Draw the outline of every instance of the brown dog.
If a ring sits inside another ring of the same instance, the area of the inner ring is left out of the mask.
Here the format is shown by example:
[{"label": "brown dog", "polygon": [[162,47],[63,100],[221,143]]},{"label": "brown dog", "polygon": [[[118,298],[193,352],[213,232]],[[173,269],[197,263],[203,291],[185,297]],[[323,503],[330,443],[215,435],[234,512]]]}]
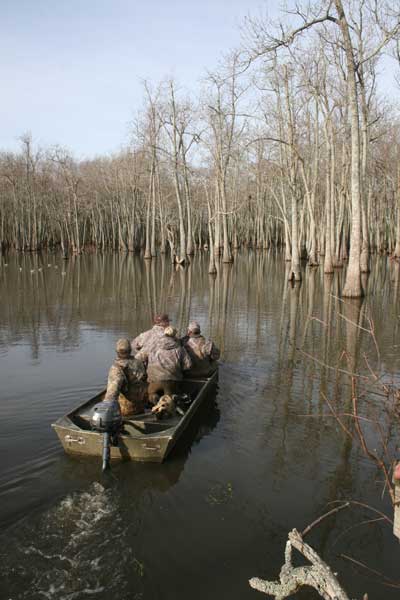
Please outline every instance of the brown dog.
[{"label": "brown dog", "polygon": [[169,418],[175,415],[175,403],[173,398],[169,395],[162,395],[157,404],[152,408],[152,413],[155,414],[158,419]]}]

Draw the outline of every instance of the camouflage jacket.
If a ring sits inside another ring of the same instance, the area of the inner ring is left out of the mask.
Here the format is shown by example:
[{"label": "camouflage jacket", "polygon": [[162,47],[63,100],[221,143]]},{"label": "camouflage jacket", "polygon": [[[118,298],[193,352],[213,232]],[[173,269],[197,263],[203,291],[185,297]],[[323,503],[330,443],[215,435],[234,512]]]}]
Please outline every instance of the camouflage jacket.
[{"label": "camouflage jacket", "polygon": [[184,347],[187,351],[192,361],[192,367],[188,374],[193,377],[206,377],[211,375],[217,367],[217,363],[216,362],[220,356],[220,351],[211,340],[206,340],[201,334],[196,334],[191,336],[187,336],[182,340]]},{"label": "camouflage jacket", "polygon": [[142,333],[138,336],[132,340],[131,344],[132,348],[132,352],[136,354],[138,352],[142,350],[147,352],[152,350],[157,344],[160,339],[164,334],[164,327],[158,325],[154,325],[151,329]]},{"label": "camouflage jacket", "polygon": [[146,370],[143,362],[132,357],[125,359],[117,358],[109,370],[107,388],[104,400],[117,400],[120,393],[122,393],[129,398],[132,394],[132,389],[138,384],[146,379]]},{"label": "camouflage jacket", "polygon": [[183,379],[183,372],[188,370],[192,367],[192,362],[186,350],[181,346],[180,342],[173,338],[164,335],[159,340],[157,346],[149,350],[144,349],[136,355],[138,359],[148,362],[147,368],[148,382],[171,381],[179,381]]}]

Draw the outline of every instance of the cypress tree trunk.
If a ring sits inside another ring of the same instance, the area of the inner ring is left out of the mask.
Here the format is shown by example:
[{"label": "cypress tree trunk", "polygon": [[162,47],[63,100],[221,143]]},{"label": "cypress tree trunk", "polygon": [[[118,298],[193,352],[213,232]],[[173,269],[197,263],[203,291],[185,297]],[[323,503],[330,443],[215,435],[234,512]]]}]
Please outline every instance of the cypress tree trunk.
[{"label": "cypress tree trunk", "polygon": [[356,80],[356,70],[352,44],[348,25],[341,0],[334,0],[335,5],[338,13],[338,23],[342,33],[342,39],[345,52],[347,68],[348,84],[349,104],[351,123],[351,205],[352,213],[351,218],[350,251],[349,261],[345,283],[342,293],[343,296],[357,298],[363,296],[363,290],[361,284],[361,270],[360,265],[361,243],[361,206],[360,183],[360,145],[359,122],[359,113]]}]

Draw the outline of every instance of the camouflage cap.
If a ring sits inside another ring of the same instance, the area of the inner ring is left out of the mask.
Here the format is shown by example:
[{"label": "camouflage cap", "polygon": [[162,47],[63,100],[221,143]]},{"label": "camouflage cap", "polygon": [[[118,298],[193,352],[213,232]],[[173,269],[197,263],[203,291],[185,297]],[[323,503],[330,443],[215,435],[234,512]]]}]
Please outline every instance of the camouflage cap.
[{"label": "camouflage cap", "polygon": [[177,329],[171,326],[167,326],[164,331],[164,335],[165,335],[169,337],[175,337],[177,333]]},{"label": "camouflage cap", "polygon": [[117,353],[119,354],[130,355],[131,353],[131,345],[130,341],[126,338],[122,338],[117,341],[115,348]]},{"label": "camouflage cap", "polygon": [[193,333],[200,333],[200,325],[199,323],[195,321],[190,321],[188,327],[188,331],[192,332]]},{"label": "camouflage cap", "polygon": [[153,322],[157,325],[161,325],[165,323],[169,323],[169,318],[168,314],[164,313],[162,314],[158,314],[154,315]]}]

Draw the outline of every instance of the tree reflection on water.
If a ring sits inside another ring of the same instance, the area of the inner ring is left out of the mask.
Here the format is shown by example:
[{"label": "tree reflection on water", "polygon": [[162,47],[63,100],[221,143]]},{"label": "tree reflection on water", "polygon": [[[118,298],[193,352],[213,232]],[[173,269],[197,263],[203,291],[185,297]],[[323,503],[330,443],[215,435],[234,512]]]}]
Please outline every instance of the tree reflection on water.
[{"label": "tree reflection on water", "polygon": [[[282,546],[291,527],[301,528],[326,510],[326,503],[341,499],[357,499],[392,513],[387,494],[382,498],[382,475],[362,451],[357,437],[348,437],[332,414],[336,412],[353,431],[351,371],[370,378],[368,366],[385,381],[396,380],[398,365],[398,265],[376,257],[367,281],[368,291],[363,302],[340,299],[344,276],[342,268],[327,276],[322,269],[305,269],[301,286],[288,283],[284,257],[277,252],[236,252],[233,265],[216,261],[216,274],[208,275],[208,254],[196,254],[187,268],[173,266],[166,256],[148,262],[134,255],[104,254],[81,255],[64,262],[58,255],[9,255],[7,268],[1,263],[0,345],[1,363],[0,414],[4,434],[0,440],[1,457],[0,492],[5,522],[11,523],[87,485],[97,477],[97,465],[79,464],[62,455],[49,424],[103,386],[117,337],[132,336],[150,327],[153,313],[166,311],[183,334],[190,319],[195,319],[221,349],[218,408],[200,424],[186,450],[161,467],[122,465],[116,468],[115,501],[132,528],[137,560],[164,582],[164,597],[176,597],[173,573],[183,572],[180,593],[200,597],[192,588],[191,565],[205,564],[217,583],[216,590],[229,589],[231,598],[253,597],[254,592],[247,590],[247,578],[265,569],[265,560],[274,574],[281,566]],[[380,586],[355,582],[350,567],[337,558],[341,551],[394,577],[397,567],[391,530],[377,523],[365,528],[351,528],[352,522],[372,519],[368,511],[354,511],[321,524],[312,543],[344,577],[343,583],[354,595],[367,589],[379,597]],[[383,401],[369,381],[358,388],[360,414],[372,423],[380,414],[388,453],[394,453],[398,431],[386,412],[382,415]],[[176,541],[174,555],[164,554],[163,564],[158,561],[161,529]],[[382,451],[381,434],[365,421],[362,426],[369,447]],[[229,490],[222,503],[206,501],[218,490]],[[147,593],[157,595],[155,578],[142,584]],[[129,513],[130,498],[142,498]],[[231,550],[240,543],[242,550],[237,557]],[[373,322],[376,340],[368,333]],[[234,572],[235,589],[228,586]],[[29,567],[25,582],[32,581]],[[211,545],[213,562],[209,563]]]}]

